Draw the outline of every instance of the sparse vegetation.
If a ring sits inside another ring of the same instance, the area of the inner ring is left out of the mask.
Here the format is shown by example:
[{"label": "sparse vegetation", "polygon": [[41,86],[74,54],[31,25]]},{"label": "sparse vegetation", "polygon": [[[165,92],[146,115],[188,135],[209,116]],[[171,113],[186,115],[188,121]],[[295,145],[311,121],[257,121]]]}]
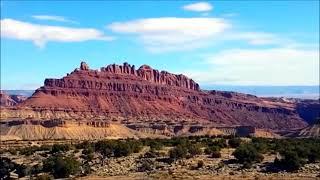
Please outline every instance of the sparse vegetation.
[{"label": "sparse vegetation", "polygon": [[57,156],[52,156],[44,161],[43,164],[43,169],[45,172],[49,172],[56,178],[67,178],[71,175],[74,175],[78,173],[80,168],[80,163],[73,157],[66,157],[59,155]]},{"label": "sparse vegetation", "polygon": [[[146,139],[136,140],[132,139],[122,140],[104,140],[93,142],[86,141],[76,144],[62,144],[35,146],[14,149],[2,150],[2,155],[8,154],[18,156],[23,155],[24,157],[39,156],[43,156],[43,162],[32,166],[26,165],[20,165],[12,161],[8,158],[2,158],[0,164],[0,179],[6,179],[13,171],[20,177],[25,177],[37,179],[67,178],[71,176],[85,176],[95,171],[91,168],[93,163],[100,162],[101,165],[105,165],[105,159],[117,159],[121,157],[125,159],[126,156],[134,156],[138,153],[134,163],[137,163],[136,170],[143,172],[150,172],[156,169],[159,164],[154,162],[163,162],[168,165],[180,164],[181,167],[186,165],[180,162],[186,161],[191,158],[196,160],[191,167],[192,170],[202,170],[205,164],[208,166],[206,158],[222,158],[217,160],[221,166],[228,166],[227,162],[224,161],[227,156],[221,157],[221,152],[225,153],[226,149],[230,154],[236,148],[233,153],[235,159],[228,159],[244,168],[251,168],[253,164],[261,162],[266,155],[276,157],[273,162],[271,161],[269,166],[274,167],[266,169],[274,172],[284,170],[288,172],[296,171],[306,164],[313,163],[319,163],[320,159],[320,139],[276,139],[254,138],[243,140],[237,137],[218,137],[198,136],[196,137],[177,137],[170,139]],[[167,166],[162,164],[160,167]],[[258,167],[263,164],[257,164]],[[144,147],[145,151],[141,151]],[[178,160],[174,164],[171,163]],[[150,147],[148,151],[146,151]]]},{"label": "sparse vegetation", "polygon": [[242,142],[240,138],[231,138],[230,140],[229,138],[228,145],[233,148],[238,148],[236,147],[240,146],[241,142]]},{"label": "sparse vegetation", "polygon": [[186,146],[180,145],[179,145],[175,147],[169,151],[169,155],[171,159],[175,160],[187,157],[188,150]]},{"label": "sparse vegetation", "polygon": [[199,155],[203,153],[202,152],[201,145],[198,143],[194,144],[192,144],[188,146],[188,151],[191,156]]},{"label": "sparse vegetation", "polygon": [[247,168],[251,167],[252,164],[256,162],[261,162],[263,159],[262,153],[261,155],[252,144],[242,144],[235,150],[233,154],[238,161],[242,164],[244,168]]}]

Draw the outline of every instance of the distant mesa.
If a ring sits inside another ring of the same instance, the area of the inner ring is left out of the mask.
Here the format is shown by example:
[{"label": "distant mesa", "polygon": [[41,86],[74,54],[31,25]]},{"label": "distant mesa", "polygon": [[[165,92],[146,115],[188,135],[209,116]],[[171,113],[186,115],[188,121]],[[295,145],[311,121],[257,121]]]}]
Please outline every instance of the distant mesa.
[{"label": "distant mesa", "polygon": [[27,97],[26,96],[18,95],[9,95],[3,91],[0,91],[0,106],[14,106],[23,101],[27,99]]},{"label": "distant mesa", "polygon": [[[125,62],[121,65],[111,64],[96,70],[90,69],[88,63],[82,62],[79,67],[66,76],[59,79],[45,79],[43,86],[37,89],[33,95],[26,100],[10,108],[6,108],[1,111],[1,119],[8,119],[13,118],[43,120],[57,119],[81,121],[87,120],[115,122],[123,124],[129,127],[135,127],[140,131],[148,131],[166,133],[174,133],[177,127],[203,127],[218,128],[236,126],[252,127],[265,129],[279,130],[304,127],[308,125],[296,110],[297,106],[296,102],[278,100],[258,97],[241,93],[220,91],[202,91],[198,83],[184,75],[179,75],[157,70],[147,65],[143,65],[138,68]],[[213,130],[204,128],[203,132],[209,132]]]}]

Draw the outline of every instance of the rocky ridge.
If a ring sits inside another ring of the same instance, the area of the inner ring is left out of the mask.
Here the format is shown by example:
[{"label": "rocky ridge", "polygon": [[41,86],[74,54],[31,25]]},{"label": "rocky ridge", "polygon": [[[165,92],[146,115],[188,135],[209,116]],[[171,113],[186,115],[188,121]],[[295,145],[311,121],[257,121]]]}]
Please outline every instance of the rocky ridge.
[{"label": "rocky ridge", "polygon": [[27,97],[20,95],[9,95],[2,91],[0,93],[0,106],[13,106],[18,104],[27,99]]},{"label": "rocky ridge", "polygon": [[171,125],[178,124],[196,124],[221,126],[242,125],[248,125],[260,128],[277,129],[283,129],[304,127],[308,124],[297,114],[295,102],[283,102],[273,101],[251,95],[231,92],[215,91],[205,91],[201,90],[198,84],[184,75],[178,75],[163,71],[156,70],[147,65],[143,65],[137,69],[127,63],[120,65],[111,64],[98,70],[91,70],[87,64],[82,62],[80,67],[61,79],[46,79],[43,86],[36,90],[30,98],[14,107],[4,109],[1,113],[2,119],[15,118],[54,119],[90,119],[111,120],[118,121],[125,124],[133,124],[137,123],[150,124],[154,123]]}]

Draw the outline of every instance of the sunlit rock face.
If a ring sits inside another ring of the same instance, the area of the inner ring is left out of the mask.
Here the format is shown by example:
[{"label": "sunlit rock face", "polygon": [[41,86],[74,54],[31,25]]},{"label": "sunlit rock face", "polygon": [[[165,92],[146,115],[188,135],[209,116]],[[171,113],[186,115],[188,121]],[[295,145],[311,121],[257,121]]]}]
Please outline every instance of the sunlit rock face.
[{"label": "sunlit rock face", "polygon": [[120,65],[113,64],[102,67],[98,70],[93,70],[83,61],[80,67],[61,79],[46,79],[43,86],[37,89],[33,95],[25,101],[10,109],[6,109],[1,112],[2,118],[18,117],[23,118],[28,118],[51,119],[55,118],[66,119],[92,119],[115,120],[128,124],[138,123],[151,124],[167,124],[171,125],[182,124],[200,124],[217,126],[248,125],[260,128],[283,129],[302,127],[307,125],[298,115],[295,109],[296,104],[291,102],[272,101],[265,98],[259,98],[255,96],[232,92],[212,91],[203,91],[195,81],[182,74],[178,75],[163,71],[156,70],[147,65],[143,65],[136,70],[135,66],[127,63]]}]

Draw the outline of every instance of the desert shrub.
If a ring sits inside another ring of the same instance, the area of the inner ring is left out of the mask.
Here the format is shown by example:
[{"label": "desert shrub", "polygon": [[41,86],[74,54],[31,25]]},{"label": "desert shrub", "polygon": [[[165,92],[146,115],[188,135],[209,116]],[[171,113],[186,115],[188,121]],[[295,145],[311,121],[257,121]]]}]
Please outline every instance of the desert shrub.
[{"label": "desert shrub", "polygon": [[263,160],[263,156],[257,151],[253,145],[249,144],[241,144],[233,153],[233,154],[238,161],[238,162],[247,166],[251,165],[251,164],[256,162],[260,162]]},{"label": "desert shrub", "polygon": [[115,156],[116,157],[127,156],[131,154],[131,153],[135,153],[139,152],[142,148],[142,143],[136,140],[129,140],[123,141],[117,140],[119,141],[113,140],[104,140],[102,141],[98,141],[95,145],[95,149],[103,155],[107,157]]},{"label": "desert shrub", "polygon": [[38,147],[37,151],[51,151],[52,149],[52,145],[40,145],[42,146]]},{"label": "desert shrub", "polygon": [[33,166],[31,170],[31,174],[37,174],[42,172],[42,166],[38,164],[37,164]]},{"label": "desert shrub", "polygon": [[76,144],[75,147],[77,149],[88,149],[89,147],[93,148],[93,144],[88,141],[83,141],[83,142]]},{"label": "desert shrub", "polygon": [[239,145],[240,147],[240,145],[242,141],[240,138],[232,138],[228,141],[228,145],[233,148],[237,148]]},{"label": "desert shrub", "polygon": [[211,157],[214,158],[220,158],[221,156],[221,152],[219,151],[214,151],[211,153]]},{"label": "desert shrub", "polygon": [[270,149],[267,144],[262,142],[263,143],[252,143],[254,147],[255,147],[258,152],[263,153],[268,153],[266,152],[270,151]]},{"label": "desert shrub", "polygon": [[205,154],[210,155],[214,152],[220,152],[220,149],[222,149],[218,146],[209,146],[204,150]]},{"label": "desert shrub", "polygon": [[88,147],[84,149],[83,148],[82,154],[85,154],[86,155],[94,153],[94,149],[90,146]]},{"label": "desert shrub", "polygon": [[212,142],[212,145],[217,146],[221,148],[226,148],[227,146],[226,140],[222,138],[220,139],[219,139],[215,141]]},{"label": "desert shrub", "polygon": [[127,156],[133,152],[133,151],[129,144],[125,143],[121,143],[123,142],[119,143],[114,147],[114,152],[113,152],[115,157]]},{"label": "desert shrub", "polygon": [[179,145],[175,147],[169,151],[169,154],[170,158],[174,160],[184,158],[187,156],[188,150],[185,146],[181,145]]},{"label": "desert shrub", "polygon": [[149,145],[151,149],[157,150],[161,150],[163,148],[163,144],[157,141],[151,141]]},{"label": "desert shrub", "polygon": [[294,171],[299,169],[304,163],[304,161],[298,156],[297,152],[296,152],[289,150],[287,151],[285,151],[281,156],[283,157],[280,159],[276,158],[274,162],[274,165],[280,169],[290,171]]},{"label": "desert shrub", "polygon": [[16,165],[16,173],[18,174],[19,178],[24,177],[31,174],[31,167],[26,165],[22,165],[24,164],[20,165]]},{"label": "desert shrub", "polygon": [[128,140],[124,142],[121,143],[125,143],[128,144],[131,150],[131,153],[136,153],[140,152],[141,148],[142,150],[143,144],[138,140],[129,140],[128,142]]},{"label": "desert shrub", "polygon": [[19,178],[24,177],[31,174],[32,172],[32,167],[30,166],[17,164],[13,162],[8,158],[4,157],[1,157],[0,160],[0,179],[9,179],[10,172],[15,171],[16,174],[18,174]]},{"label": "desert shrub", "polygon": [[78,173],[80,167],[80,163],[73,157],[64,157],[60,155],[56,156],[53,156],[43,161],[43,170],[46,172],[50,172],[56,178],[66,178],[70,176]]},{"label": "desert shrub", "polygon": [[197,144],[194,144],[187,146],[189,154],[192,156],[198,155],[202,154],[201,145],[199,143],[195,143]]},{"label": "desert shrub", "polygon": [[320,161],[320,146],[314,146],[316,147],[312,147],[309,152],[308,157],[308,162],[311,163],[316,163],[314,162]]},{"label": "desert shrub", "polygon": [[203,167],[204,166],[204,162],[201,160],[200,159],[197,163],[197,168],[199,169]]},{"label": "desert shrub", "polygon": [[81,158],[82,157],[85,161],[86,159],[86,162],[92,161],[94,157],[93,151],[94,152],[92,148],[89,147],[88,149],[84,149],[82,152]]},{"label": "desert shrub", "polygon": [[107,140],[103,140],[101,141],[97,141],[99,142],[95,143],[95,150],[99,152],[104,156],[107,157],[111,157],[113,154],[114,148],[116,145],[115,141]]},{"label": "desert shrub", "polygon": [[64,152],[69,151],[71,149],[71,145],[67,144],[55,144],[52,146],[51,153]]},{"label": "desert shrub", "polygon": [[3,157],[1,158],[0,159],[0,179],[9,179],[9,175],[10,175],[9,173],[15,169],[15,165],[10,159]]},{"label": "desert shrub", "polygon": [[149,151],[145,153],[143,157],[148,158],[155,158],[159,156],[160,155],[156,150],[152,149],[149,150]]},{"label": "desert shrub", "polygon": [[24,155],[29,156],[33,154],[37,151],[38,151],[42,150],[40,148],[35,146],[30,146],[32,147],[26,147],[19,150],[20,154]]},{"label": "desert shrub", "polygon": [[176,146],[180,145],[185,146],[189,143],[189,139],[186,137],[173,137],[172,139],[171,137],[170,143],[172,146]]},{"label": "desert shrub", "polygon": [[277,151],[278,149],[279,151],[279,147],[276,147],[279,145],[281,144],[279,144],[277,145],[278,141],[279,140],[274,139],[260,138],[253,137],[252,139],[252,143],[255,148],[256,148],[258,152],[263,153],[271,152],[273,153]]}]

